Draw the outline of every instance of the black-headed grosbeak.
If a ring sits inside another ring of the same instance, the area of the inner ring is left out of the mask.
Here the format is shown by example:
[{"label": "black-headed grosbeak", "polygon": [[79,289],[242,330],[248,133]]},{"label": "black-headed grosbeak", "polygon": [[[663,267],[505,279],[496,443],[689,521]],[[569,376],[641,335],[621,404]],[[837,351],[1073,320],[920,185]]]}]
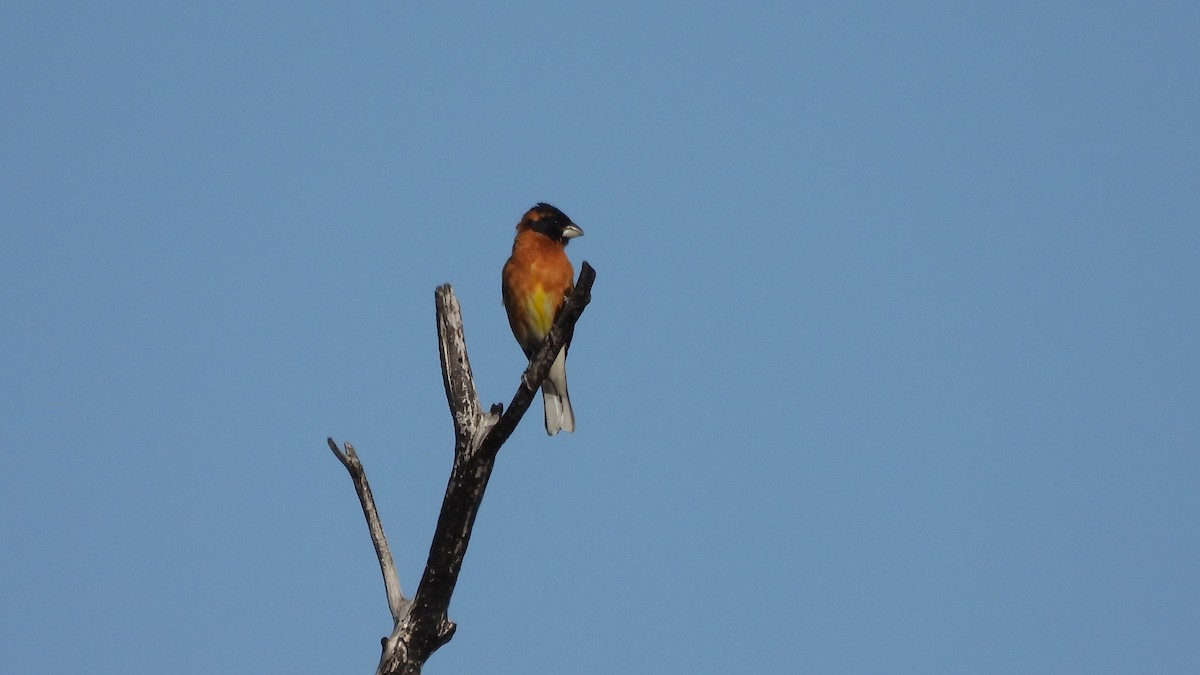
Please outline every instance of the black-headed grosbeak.
[{"label": "black-headed grosbeak", "polygon": [[[511,329],[528,359],[533,357],[549,332],[566,296],[573,291],[574,270],[564,250],[569,239],[583,235],[582,229],[560,210],[548,204],[540,203],[529,210],[518,223],[511,256],[505,264],[502,274],[502,294]],[[575,424],[573,412],[568,396],[565,361],[570,339],[558,354],[542,386],[545,411],[545,428],[550,436],[562,429],[573,433]]]}]

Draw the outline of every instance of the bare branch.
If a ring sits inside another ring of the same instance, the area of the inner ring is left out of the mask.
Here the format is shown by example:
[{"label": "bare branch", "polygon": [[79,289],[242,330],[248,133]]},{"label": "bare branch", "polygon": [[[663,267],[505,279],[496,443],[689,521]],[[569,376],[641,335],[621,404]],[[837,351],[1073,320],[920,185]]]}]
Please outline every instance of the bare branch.
[{"label": "bare branch", "polygon": [[466,348],[464,328],[459,304],[450,284],[444,284],[435,290],[435,302],[440,355],[445,392],[454,423],[456,438],[456,454],[470,452],[479,437],[495,422],[496,415],[482,413]]},{"label": "bare branch", "polygon": [[464,330],[460,306],[449,283],[436,288],[435,296],[439,349],[444,385],[449,406],[454,418],[456,436],[470,438],[471,426],[481,418],[480,406],[474,385],[473,376],[466,348]]},{"label": "bare branch", "polygon": [[[474,428],[487,428],[486,435],[456,454],[425,571],[413,601],[412,622],[427,632],[431,651],[450,639],[455,625],[447,618],[448,606],[466,553],[475,519],[490,477],[498,450],[511,434],[531,403],[536,392],[547,375],[554,358],[590,300],[590,291],[596,272],[584,261],[578,284],[566,301],[543,345],[531,361],[507,411],[495,422],[493,412],[483,421],[477,398],[471,408],[479,421]],[[474,400],[474,387],[464,353],[462,364],[466,364],[467,388]],[[446,376],[448,401],[462,400],[451,392],[452,377]],[[437,292],[453,297],[453,290],[444,285]],[[466,417],[467,411],[454,410],[455,420]],[[450,331],[450,335],[461,335],[461,325],[457,331]],[[452,367],[461,364],[452,360]]]},{"label": "bare branch", "polygon": [[345,443],[345,452],[340,451],[332,438],[328,438],[327,443],[335,455],[347,470],[354,484],[369,530],[381,569],[390,612],[395,622],[400,622],[411,606],[411,601],[403,596],[396,569],[366,476],[364,468],[351,443]]},{"label": "bare branch", "polygon": [[456,626],[448,617],[448,608],[466,552],[473,527],[499,449],[515,429],[547,375],[557,352],[570,341],[575,325],[589,301],[596,271],[583,261],[578,283],[563,305],[547,338],[530,362],[507,410],[497,403],[485,414],[478,399],[467,353],[460,307],[449,284],[438,287],[435,293],[439,346],[445,391],[454,422],[456,439],[453,465],[427,561],[417,592],[411,601],[401,595],[393,563],[360,461],[349,443],[343,454],[329,438],[329,445],[351,475],[360,498],[384,576],[395,627],[386,639],[376,675],[417,675],[430,655],[453,637]]}]

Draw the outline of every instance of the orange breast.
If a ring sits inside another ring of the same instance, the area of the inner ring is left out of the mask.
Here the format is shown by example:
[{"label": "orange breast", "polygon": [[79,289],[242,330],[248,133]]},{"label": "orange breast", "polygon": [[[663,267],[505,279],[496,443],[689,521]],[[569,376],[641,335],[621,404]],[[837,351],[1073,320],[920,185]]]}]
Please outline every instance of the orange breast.
[{"label": "orange breast", "polygon": [[523,232],[515,240],[512,255],[506,264],[503,273],[504,300],[512,332],[528,355],[535,350],[549,330],[565,296],[573,287],[573,268],[561,245],[542,235],[532,232]]}]

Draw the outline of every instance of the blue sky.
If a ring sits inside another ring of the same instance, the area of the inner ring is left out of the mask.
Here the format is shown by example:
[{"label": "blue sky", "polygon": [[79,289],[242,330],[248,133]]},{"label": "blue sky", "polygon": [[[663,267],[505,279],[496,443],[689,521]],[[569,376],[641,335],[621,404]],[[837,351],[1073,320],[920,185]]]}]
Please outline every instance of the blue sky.
[{"label": "blue sky", "polygon": [[688,6],[617,2],[594,6],[382,3],[10,3],[0,24],[0,423],[4,447],[0,489],[0,649],[11,672],[188,673],[371,672],[390,623],[374,557],[350,483],[323,439],[352,440],[367,466],[407,593],[416,588],[448,473],[453,436],[438,370],[432,302],[436,284],[455,284],[482,400],[508,401],[524,363],[500,307],[499,276],[520,213],[539,200],[558,205],[587,231],[568,251],[598,269],[593,301],[578,327],[569,365],[578,432],[547,439],[536,408],[502,451],[450,611],[460,631],[427,665],[431,673],[1192,673],[1200,666],[1200,133],[1200,10],[1195,3],[694,3]]}]

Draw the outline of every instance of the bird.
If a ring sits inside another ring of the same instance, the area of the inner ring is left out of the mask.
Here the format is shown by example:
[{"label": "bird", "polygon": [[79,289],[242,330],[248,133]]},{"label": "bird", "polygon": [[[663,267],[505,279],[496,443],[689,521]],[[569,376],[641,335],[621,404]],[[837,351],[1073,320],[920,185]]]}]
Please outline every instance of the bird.
[{"label": "bird", "polygon": [[[532,359],[548,334],[566,298],[573,291],[574,269],[564,250],[570,239],[584,235],[583,230],[558,208],[545,203],[538,203],[526,212],[517,225],[511,255],[502,270],[502,295],[511,330],[526,357]],[[546,434],[553,436],[561,430],[574,432],[575,420],[568,394],[565,363],[570,342],[569,338],[557,355],[542,386]]]}]

